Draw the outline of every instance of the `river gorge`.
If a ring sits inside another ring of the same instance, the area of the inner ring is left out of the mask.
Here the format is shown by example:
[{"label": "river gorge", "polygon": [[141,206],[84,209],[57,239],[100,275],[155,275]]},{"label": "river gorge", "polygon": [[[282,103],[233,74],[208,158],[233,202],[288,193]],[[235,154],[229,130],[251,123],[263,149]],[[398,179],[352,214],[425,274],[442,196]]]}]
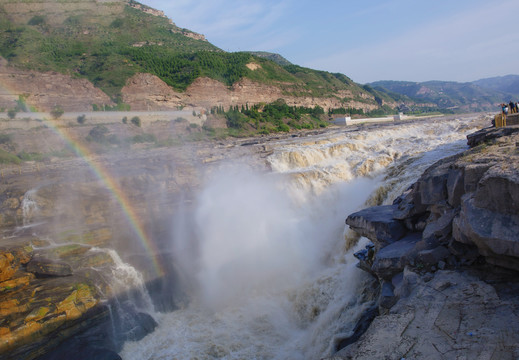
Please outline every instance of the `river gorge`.
[{"label": "river gorge", "polygon": [[[68,259],[50,250],[68,247],[78,256],[97,260],[72,266],[72,271],[87,278],[99,292],[93,297],[109,307],[112,324],[105,333],[114,339],[112,350],[124,359],[317,359],[333,355],[352,334],[364,314],[378,302],[378,285],[372,276],[358,268],[354,253],[364,248],[370,241],[354,233],[344,222],[348,215],[367,206],[390,204],[416,181],[425,170],[436,161],[468,149],[466,136],[490,124],[489,116],[465,115],[423,119],[396,123],[340,127],[276,138],[258,138],[172,148],[138,151],[132,154],[111,154],[88,160],[78,159],[49,164],[45,168],[3,176],[4,203],[3,222],[4,242],[30,238],[40,241],[32,244],[34,254],[43,258]],[[86,329],[80,327],[73,332],[80,335]],[[136,335],[121,337],[119,331]]]}]

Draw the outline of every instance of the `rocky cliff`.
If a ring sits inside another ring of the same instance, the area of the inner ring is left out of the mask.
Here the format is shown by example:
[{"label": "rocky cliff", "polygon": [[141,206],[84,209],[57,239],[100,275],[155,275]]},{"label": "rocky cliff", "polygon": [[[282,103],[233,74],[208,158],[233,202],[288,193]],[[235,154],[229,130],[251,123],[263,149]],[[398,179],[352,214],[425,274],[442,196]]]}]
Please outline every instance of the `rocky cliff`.
[{"label": "rocky cliff", "polygon": [[[354,100],[343,102],[343,98],[352,96],[351,93],[339,93],[334,97],[314,97],[309,94],[305,96],[293,96],[285,94],[282,87],[258,83],[246,78],[237,82],[230,88],[218,81],[206,77],[198,78],[182,93],[174,90],[155,75],[141,73],[134,76],[127,81],[126,86],[121,90],[123,101],[131,105],[132,110],[156,110],[175,109],[181,106],[203,107],[209,110],[213,107],[222,106],[227,109],[232,106],[253,105],[261,103],[270,103],[282,98],[290,106],[296,106],[313,107],[317,105],[326,110],[331,108],[350,107],[368,111],[378,108],[374,103],[366,103]],[[368,94],[364,94],[368,100],[374,101],[374,97]]]},{"label": "rocky cliff", "polygon": [[519,267],[519,150],[519,127],[484,129],[468,137],[470,150],[438,162],[427,170],[416,183],[390,205],[369,208],[348,216],[346,222],[352,229],[374,242],[363,251],[356,254],[360,261],[359,266],[374,275],[380,282],[379,315],[358,342],[337,352],[336,359],[376,359],[428,358],[441,359],[467,358],[492,359],[516,359],[519,355],[519,331],[517,313],[519,308],[517,274]]},{"label": "rocky cliff", "polygon": [[57,105],[61,106],[65,111],[92,111],[92,104],[105,105],[114,105],[111,98],[99,89],[94,87],[92,83],[85,79],[76,79],[66,75],[54,72],[41,72],[20,70],[6,65],[8,63],[0,57],[0,108],[9,109],[15,107],[20,96],[24,97],[27,104],[31,105],[36,111],[50,111]]}]

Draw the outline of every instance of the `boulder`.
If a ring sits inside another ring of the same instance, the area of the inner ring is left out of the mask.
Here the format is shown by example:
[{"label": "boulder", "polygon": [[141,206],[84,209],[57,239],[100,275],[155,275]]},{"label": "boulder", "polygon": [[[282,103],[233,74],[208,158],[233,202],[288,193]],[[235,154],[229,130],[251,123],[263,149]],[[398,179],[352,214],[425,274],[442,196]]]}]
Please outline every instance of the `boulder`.
[{"label": "boulder", "polygon": [[368,208],[352,214],[347,217],[346,222],[352,229],[361,235],[366,237],[372,241],[377,249],[379,249],[402,238],[406,234],[406,229],[402,222],[394,218],[393,215],[398,205],[386,205],[384,206],[377,206]]},{"label": "boulder", "polygon": [[479,182],[475,194],[474,205],[479,208],[487,209],[495,212],[507,214],[519,214],[519,164],[514,161],[509,163],[500,163],[489,168]]},{"label": "boulder", "polygon": [[414,256],[414,250],[416,245],[421,239],[421,234],[417,233],[407,235],[407,236],[379,250],[375,255],[371,270],[380,278],[389,280],[398,273],[403,271],[405,266],[413,260]]},{"label": "boulder", "polygon": [[475,245],[481,255],[485,256],[490,263],[519,271],[519,214],[506,214],[475,207],[475,200],[473,196],[465,196],[462,203],[462,209],[459,216],[455,220],[453,226],[453,236],[456,241],[470,245]]},{"label": "boulder", "polygon": [[448,238],[452,231],[452,224],[453,220],[457,213],[456,209],[451,209],[444,212],[442,216],[434,221],[430,221],[426,226],[423,232],[422,238],[428,239],[433,237],[442,240],[448,239]]},{"label": "boulder", "polygon": [[20,262],[10,251],[0,251],[0,282],[2,282],[11,279],[19,268]]},{"label": "boulder", "polygon": [[34,274],[38,276],[68,276],[72,275],[72,270],[71,266],[67,263],[63,262],[39,257],[34,257],[27,265],[27,271]]}]

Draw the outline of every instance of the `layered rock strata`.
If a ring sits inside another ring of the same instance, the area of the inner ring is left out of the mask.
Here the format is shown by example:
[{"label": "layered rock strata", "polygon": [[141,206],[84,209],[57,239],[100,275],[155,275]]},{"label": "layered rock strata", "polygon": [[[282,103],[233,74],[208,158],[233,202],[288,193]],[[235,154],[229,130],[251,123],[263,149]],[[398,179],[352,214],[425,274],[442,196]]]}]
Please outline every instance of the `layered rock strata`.
[{"label": "layered rock strata", "polygon": [[482,359],[514,359],[519,357],[519,339],[516,312],[519,308],[517,278],[519,265],[519,126],[501,129],[489,128],[468,136],[468,143],[472,148],[466,152],[441,160],[426,170],[419,180],[415,183],[391,205],[372,207],[348,216],[346,222],[352,229],[374,242],[366,250],[356,255],[360,261],[360,267],[370,272],[379,279],[382,291],[379,300],[379,310],[384,315],[378,316],[360,340],[337,353],[335,359],[414,358],[448,359],[476,357]]}]

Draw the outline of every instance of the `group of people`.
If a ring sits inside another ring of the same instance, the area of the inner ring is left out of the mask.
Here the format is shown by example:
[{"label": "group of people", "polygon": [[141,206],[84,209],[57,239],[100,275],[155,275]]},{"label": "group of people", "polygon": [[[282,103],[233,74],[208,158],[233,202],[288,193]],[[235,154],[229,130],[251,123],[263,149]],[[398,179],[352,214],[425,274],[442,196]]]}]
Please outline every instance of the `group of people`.
[{"label": "group of people", "polygon": [[516,113],[519,111],[519,103],[517,102],[514,103],[511,99],[508,105],[505,103],[501,104],[502,109],[502,113],[506,115]]}]

